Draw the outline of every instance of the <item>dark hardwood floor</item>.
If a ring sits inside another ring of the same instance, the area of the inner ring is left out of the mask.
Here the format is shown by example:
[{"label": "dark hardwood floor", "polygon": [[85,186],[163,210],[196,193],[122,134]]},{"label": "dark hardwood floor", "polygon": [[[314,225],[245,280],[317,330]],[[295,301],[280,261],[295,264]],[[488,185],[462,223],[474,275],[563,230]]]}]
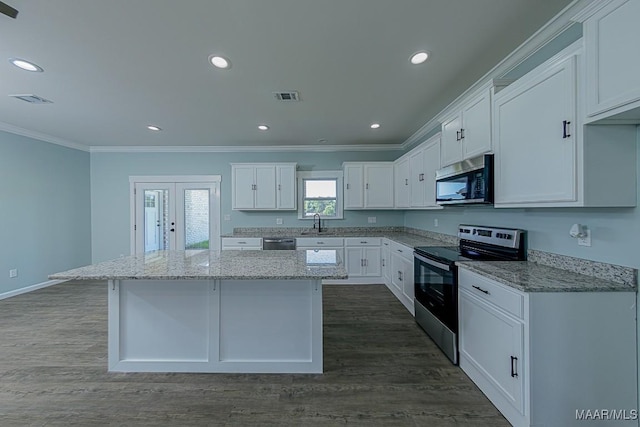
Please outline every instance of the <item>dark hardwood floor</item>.
[{"label": "dark hardwood floor", "polygon": [[106,284],[66,283],[0,301],[0,426],[194,426],[199,425],[280,426],[330,425],[431,426],[509,426],[507,422],[459,368],[452,365],[414,322],[412,317],[383,285],[324,286],[324,375],[172,374],[107,373],[107,343]]}]

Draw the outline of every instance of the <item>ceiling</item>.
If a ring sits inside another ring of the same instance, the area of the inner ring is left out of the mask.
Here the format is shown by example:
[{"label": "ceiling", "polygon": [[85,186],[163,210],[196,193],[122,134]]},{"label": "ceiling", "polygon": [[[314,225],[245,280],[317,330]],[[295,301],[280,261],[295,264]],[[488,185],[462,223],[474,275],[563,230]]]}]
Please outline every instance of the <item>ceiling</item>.
[{"label": "ceiling", "polygon": [[[125,146],[292,146],[400,144],[571,2],[568,0],[137,0],[3,0],[20,11],[16,20],[0,14],[0,121],[5,129],[24,131],[52,141],[96,147]],[[44,69],[42,73],[26,72],[8,63],[12,56],[32,61]],[[33,94],[51,100],[53,104],[33,105],[6,95]],[[226,70],[215,69],[207,60],[212,53],[228,57],[232,66]],[[301,102],[278,102],[272,92],[298,90]],[[411,65],[410,54],[426,49],[432,56],[422,65]],[[156,133],[145,128],[151,123],[163,129]],[[258,131],[258,124],[268,124],[269,131]],[[373,122],[381,123],[379,129],[370,129]]]}]

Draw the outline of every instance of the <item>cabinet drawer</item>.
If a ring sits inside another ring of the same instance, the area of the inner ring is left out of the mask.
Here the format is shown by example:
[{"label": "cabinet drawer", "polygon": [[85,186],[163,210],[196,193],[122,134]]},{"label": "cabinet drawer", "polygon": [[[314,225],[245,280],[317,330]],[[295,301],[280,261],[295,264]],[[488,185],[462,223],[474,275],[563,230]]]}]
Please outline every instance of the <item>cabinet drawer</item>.
[{"label": "cabinet drawer", "polygon": [[355,238],[344,238],[345,246],[381,246],[381,238],[371,238],[363,237],[361,238],[357,237]]},{"label": "cabinet drawer", "polygon": [[473,295],[484,301],[493,304],[499,308],[520,318],[523,318],[524,308],[524,294],[496,282],[480,275],[466,270],[463,268],[459,268],[459,288],[465,289]]},{"label": "cabinet drawer", "polygon": [[306,237],[302,238],[296,238],[296,244],[298,248],[303,247],[343,247],[343,238],[333,237]]},{"label": "cabinet drawer", "polygon": [[257,248],[262,249],[262,238],[222,238],[222,248],[224,249],[227,247],[246,247]]},{"label": "cabinet drawer", "polygon": [[413,248],[404,245],[396,242],[390,242],[390,244],[391,252],[400,256],[413,263]]}]

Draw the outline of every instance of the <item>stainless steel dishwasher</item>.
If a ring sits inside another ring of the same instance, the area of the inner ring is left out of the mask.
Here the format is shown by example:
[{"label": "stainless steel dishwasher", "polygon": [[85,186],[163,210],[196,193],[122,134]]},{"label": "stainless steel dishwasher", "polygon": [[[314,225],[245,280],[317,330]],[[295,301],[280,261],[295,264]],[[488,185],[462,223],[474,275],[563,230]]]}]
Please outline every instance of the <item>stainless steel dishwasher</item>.
[{"label": "stainless steel dishwasher", "polygon": [[296,250],[296,242],[295,238],[284,238],[271,237],[267,238],[263,238],[263,250]]}]

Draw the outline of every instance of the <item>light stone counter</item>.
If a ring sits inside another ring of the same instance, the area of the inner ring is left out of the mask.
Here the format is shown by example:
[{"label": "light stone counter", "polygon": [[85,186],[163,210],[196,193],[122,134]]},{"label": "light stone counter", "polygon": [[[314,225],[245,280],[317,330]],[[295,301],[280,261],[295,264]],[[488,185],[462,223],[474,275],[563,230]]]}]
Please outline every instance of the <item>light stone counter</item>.
[{"label": "light stone counter", "polygon": [[496,281],[524,292],[615,292],[620,291],[635,292],[637,287],[634,281],[626,283],[578,273],[528,261],[459,261],[455,263],[460,267],[479,274]]},{"label": "light stone counter", "polygon": [[244,280],[257,279],[287,280],[304,279],[344,279],[348,277],[341,259],[336,262],[335,251],[321,251],[326,253],[322,258],[312,251],[250,251],[218,251],[198,250],[196,251],[158,251],[115,259],[50,275],[49,279],[76,280],[136,280],[140,279],[175,280],[240,279]]}]

